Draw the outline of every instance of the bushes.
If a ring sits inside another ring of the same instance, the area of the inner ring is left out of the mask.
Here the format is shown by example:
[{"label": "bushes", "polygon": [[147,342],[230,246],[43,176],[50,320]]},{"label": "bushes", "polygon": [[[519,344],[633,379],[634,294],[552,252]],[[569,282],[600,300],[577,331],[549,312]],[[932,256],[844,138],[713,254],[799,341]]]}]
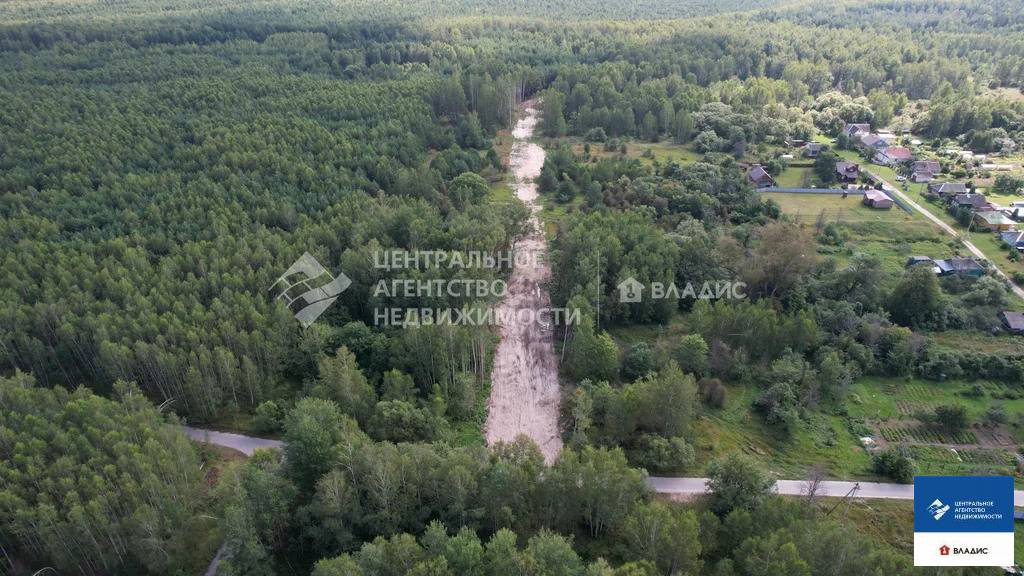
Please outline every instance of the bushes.
[{"label": "bushes", "polygon": [[899,483],[911,483],[917,471],[917,467],[916,463],[905,450],[899,447],[890,447],[884,450],[876,452],[873,458],[873,464],[876,472],[882,475],[886,476]]},{"label": "bushes", "polygon": [[716,378],[702,378],[698,383],[698,392],[703,402],[709,406],[718,409],[725,408],[728,398],[728,389]]},{"label": "bushes", "polygon": [[651,472],[662,473],[681,473],[694,462],[694,449],[681,437],[666,438],[661,436],[645,434],[639,438],[637,445],[638,451],[634,456],[634,462]]}]

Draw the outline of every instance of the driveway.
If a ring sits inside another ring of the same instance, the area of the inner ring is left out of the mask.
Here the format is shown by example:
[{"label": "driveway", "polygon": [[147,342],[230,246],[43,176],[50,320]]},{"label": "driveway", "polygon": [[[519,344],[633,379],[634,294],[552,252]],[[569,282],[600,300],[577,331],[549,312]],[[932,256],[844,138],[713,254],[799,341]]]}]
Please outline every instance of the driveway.
[{"label": "driveway", "polygon": [[[959,234],[955,229],[934,215],[922,206],[912,200],[900,190],[893,186],[878,175],[869,171],[868,173],[882,183],[884,190],[898,196],[906,203],[923,214],[955,237]],[[1016,285],[1010,277],[992,263],[992,266],[996,273],[1005,279],[1009,282],[1015,294],[1024,300],[1024,289]],[[981,259],[989,259],[986,255],[974,245],[970,242],[964,239],[963,244],[972,254]]]}]

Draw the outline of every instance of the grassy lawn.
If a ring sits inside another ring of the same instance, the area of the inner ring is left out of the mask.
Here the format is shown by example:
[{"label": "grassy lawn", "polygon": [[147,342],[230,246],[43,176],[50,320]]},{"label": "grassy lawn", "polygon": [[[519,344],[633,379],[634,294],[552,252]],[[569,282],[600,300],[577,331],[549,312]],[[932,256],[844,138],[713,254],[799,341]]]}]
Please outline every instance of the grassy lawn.
[{"label": "grassy lawn", "polygon": [[495,183],[490,186],[490,197],[492,202],[510,202],[515,199],[515,193],[507,177],[500,181]]},{"label": "grassy lawn", "polygon": [[1024,562],[1024,522],[1016,521],[1014,523],[1014,556],[1016,563]]},{"label": "grassy lawn", "polygon": [[871,208],[862,204],[860,194],[850,194],[845,200],[840,194],[814,194],[792,193],[762,192],[762,199],[772,199],[779,203],[784,213],[792,215],[799,221],[814,222],[820,213],[824,212],[829,222],[870,221],[902,222],[912,217],[896,206],[889,210],[880,210]]},{"label": "grassy lawn", "polygon": [[786,169],[775,178],[776,186],[787,188],[800,188],[819,185],[819,181],[814,175],[812,168],[795,167],[791,167]]}]

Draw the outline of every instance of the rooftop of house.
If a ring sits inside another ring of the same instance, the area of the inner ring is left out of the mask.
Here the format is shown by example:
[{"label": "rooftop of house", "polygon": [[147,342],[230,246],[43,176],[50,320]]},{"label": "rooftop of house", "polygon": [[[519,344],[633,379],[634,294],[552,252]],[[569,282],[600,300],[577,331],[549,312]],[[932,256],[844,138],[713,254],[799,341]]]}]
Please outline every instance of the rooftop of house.
[{"label": "rooftop of house", "polygon": [[911,158],[911,151],[909,148],[901,147],[890,147],[879,153],[899,160],[907,160]]},{"label": "rooftop of house", "polygon": [[933,261],[937,267],[944,271],[958,271],[983,270],[984,268],[982,265],[972,258],[950,258],[952,259],[938,260]]},{"label": "rooftop of house", "polygon": [[765,179],[770,180],[771,178],[770,174],[760,165],[752,166],[748,174],[750,178],[755,181],[760,181]]},{"label": "rooftop of house", "polygon": [[861,143],[866,146],[872,146],[877,144],[881,142],[885,142],[884,139],[874,134],[864,134],[860,139]]},{"label": "rooftop of house", "polygon": [[941,171],[941,166],[938,161],[930,160],[917,160],[912,165],[912,169],[915,171],[938,173]]},{"label": "rooftop of house", "polygon": [[836,162],[836,169],[837,173],[844,175],[854,175],[858,174],[859,170],[859,164],[855,162]]},{"label": "rooftop of house", "polygon": [[1015,244],[1024,243],[1024,231],[1018,231],[1017,230],[1004,232],[1001,236],[1001,240],[1010,244]]},{"label": "rooftop of house", "polygon": [[990,225],[1011,225],[1016,223],[1000,212],[996,211],[986,211],[984,212],[978,212],[975,216]]},{"label": "rooftop of house", "polygon": [[967,192],[966,184],[955,182],[943,182],[936,184],[931,184],[929,187],[931,191],[943,194],[962,194]]},{"label": "rooftop of house", "polygon": [[1002,315],[1007,326],[1013,330],[1024,330],[1024,313],[1011,311],[1004,311]]},{"label": "rooftop of house", "polygon": [[980,207],[988,204],[987,198],[982,194],[958,194],[953,197],[953,202],[959,205],[969,205],[973,207]]}]

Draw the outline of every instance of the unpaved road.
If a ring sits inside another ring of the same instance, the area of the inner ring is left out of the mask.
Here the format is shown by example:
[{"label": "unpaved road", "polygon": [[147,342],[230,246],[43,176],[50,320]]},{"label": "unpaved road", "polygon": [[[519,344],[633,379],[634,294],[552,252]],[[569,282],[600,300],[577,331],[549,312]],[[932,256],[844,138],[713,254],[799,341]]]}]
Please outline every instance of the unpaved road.
[{"label": "unpaved road", "polygon": [[[491,378],[491,395],[488,405],[488,417],[485,427],[485,439],[488,445],[501,441],[511,441],[521,434],[528,436],[539,446],[549,465],[563,448],[558,426],[560,391],[557,375],[558,367],[553,345],[553,331],[538,321],[510,321],[499,326],[501,340],[496,350]],[[550,298],[545,286],[551,271],[546,259],[546,242],[537,217],[540,207],[536,202],[538,191],[534,179],[539,175],[545,159],[545,152],[539,145],[526,141],[531,137],[540,117],[532,100],[522,103],[520,117],[512,132],[515,141],[510,154],[509,163],[517,197],[525,202],[533,212],[534,233],[517,243],[517,262],[527,261],[527,265],[517,265],[508,281],[507,294],[499,309],[498,318],[512,318],[518,310],[532,310],[530,317],[537,318],[537,311],[550,307]]]},{"label": "unpaved road", "polygon": [[[910,199],[907,195],[883,179],[878,175],[869,171],[870,175],[882,182],[885,191],[895,194],[903,201],[927,217],[955,237],[959,234],[954,228],[935,216],[929,211],[919,204]],[[989,259],[994,270],[1009,283],[1014,293],[1024,300],[1024,289],[1016,285],[1011,278],[1000,269]],[[988,257],[972,243],[965,239],[962,239],[964,245],[972,254],[981,259],[988,259]]]},{"label": "unpaved road", "polygon": [[251,457],[256,448],[274,448],[281,449],[283,445],[282,441],[251,437],[239,434],[211,431],[184,426],[182,430],[190,439],[200,442],[204,442],[208,433],[210,443],[237,450]]}]

